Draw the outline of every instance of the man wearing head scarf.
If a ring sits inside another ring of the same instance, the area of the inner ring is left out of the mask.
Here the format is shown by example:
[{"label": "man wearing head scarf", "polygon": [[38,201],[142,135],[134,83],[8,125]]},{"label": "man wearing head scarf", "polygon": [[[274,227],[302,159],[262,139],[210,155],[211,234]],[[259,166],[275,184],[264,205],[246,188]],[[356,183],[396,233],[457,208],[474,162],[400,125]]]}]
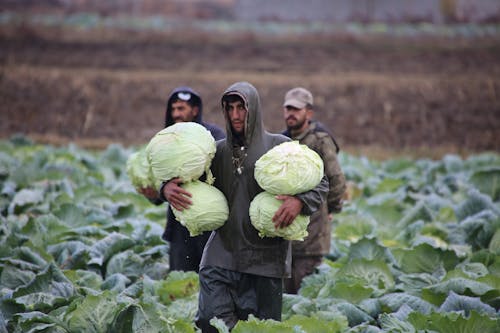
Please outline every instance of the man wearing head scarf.
[{"label": "man wearing head scarf", "polygon": [[[198,236],[191,237],[187,228],[180,224],[176,219],[170,206],[167,208],[167,222],[162,238],[169,243],[169,262],[170,270],[190,271],[194,271],[198,272],[200,262],[204,247],[211,232],[206,232]],[[200,124],[210,131],[216,141],[225,137],[224,131],[215,125],[207,123],[202,120],[202,111],[203,107],[202,100],[199,94],[190,87],[181,86],[176,88],[172,91],[167,99],[165,117],[165,127],[181,122],[195,122]],[[140,192],[154,203],[159,204],[165,202],[159,198],[157,189],[145,188]]]},{"label": "man wearing head scarf", "polygon": [[307,230],[309,235],[302,241],[292,241],[292,271],[291,278],[285,280],[285,292],[293,294],[297,293],[305,276],[312,274],[321,263],[325,255],[330,253],[332,214],[340,212],[342,208],[342,198],[346,188],[345,179],[337,159],[338,146],[330,133],[322,127],[318,126],[319,122],[312,121],[313,117],[313,95],[306,88],[296,87],[286,93],[283,105],[283,113],[287,128],[283,134],[306,145],[317,153],[323,159],[324,173],[329,181],[329,191],[326,200],[316,212],[311,215]]},{"label": "man wearing head scarf", "polygon": [[[200,284],[199,303],[196,323],[204,333],[218,331],[208,323],[214,316],[223,320],[230,330],[239,320],[246,320],[250,314],[262,319],[281,320],[283,278],[290,276],[291,262],[291,242],[279,237],[261,238],[250,222],[249,211],[250,203],[256,195],[263,191],[254,178],[254,169],[256,161],[271,148],[290,139],[280,134],[271,134],[264,129],[259,95],[254,86],[247,82],[237,82],[230,86],[223,94],[221,102],[226,124],[227,139],[217,142],[217,150],[211,166],[211,170],[215,178],[214,186],[223,192],[228,201],[229,209],[228,219],[222,227],[212,232],[204,250],[199,273]],[[299,213],[309,215],[319,208],[325,199],[328,188],[328,181],[325,176],[313,190],[295,196],[283,195],[275,196],[283,203],[272,219],[276,228],[288,226]],[[185,191],[174,182],[170,181],[162,189],[162,195],[177,209],[183,209],[189,206],[189,193]]]}]

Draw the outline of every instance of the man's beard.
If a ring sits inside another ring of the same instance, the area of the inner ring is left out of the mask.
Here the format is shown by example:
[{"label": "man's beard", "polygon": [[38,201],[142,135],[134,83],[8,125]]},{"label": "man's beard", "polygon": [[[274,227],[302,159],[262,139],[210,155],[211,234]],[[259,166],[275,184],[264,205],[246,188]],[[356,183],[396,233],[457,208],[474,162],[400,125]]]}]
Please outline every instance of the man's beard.
[{"label": "man's beard", "polygon": [[287,124],[287,129],[290,130],[296,130],[302,128],[305,122],[305,119],[301,121],[299,121],[295,118],[294,117],[290,117],[286,119],[293,119],[297,121],[294,125],[288,125],[288,121]]}]

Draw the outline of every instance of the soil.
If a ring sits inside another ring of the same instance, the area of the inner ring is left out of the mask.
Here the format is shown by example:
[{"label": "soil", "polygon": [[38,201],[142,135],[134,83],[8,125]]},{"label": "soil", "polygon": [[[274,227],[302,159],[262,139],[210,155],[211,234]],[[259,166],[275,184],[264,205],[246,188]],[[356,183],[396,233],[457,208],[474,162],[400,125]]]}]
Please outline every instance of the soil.
[{"label": "soil", "polygon": [[224,126],[219,101],[223,90],[235,81],[248,81],[255,85],[260,94],[266,128],[273,132],[283,131],[282,104],[285,91],[295,86],[304,86],[313,92],[315,100],[315,116],[333,131],[342,148],[352,151],[361,149],[368,154],[377,150],[409,150],[427,152],[431,150],[454,153],[500,151],[500,39],[496,37],[477,39],[419,37],[403,39],[391,36],[348,36],[259,37],[252,35],[218,35],[189,32],[172,34],[146,32],[72,31],[68,30],[23,28],[9,29],[2,27],[0,31],[0,109],[1,115],[0,136],[5,139],[19,132],[42,142],[63,143],[72,141],[87,146],[103,146],[115,141],[125,145],[146,143],[163,125],[165,101],[171,90],[179,85],[190,85],[200,93],[204,100],[204,120]]}]

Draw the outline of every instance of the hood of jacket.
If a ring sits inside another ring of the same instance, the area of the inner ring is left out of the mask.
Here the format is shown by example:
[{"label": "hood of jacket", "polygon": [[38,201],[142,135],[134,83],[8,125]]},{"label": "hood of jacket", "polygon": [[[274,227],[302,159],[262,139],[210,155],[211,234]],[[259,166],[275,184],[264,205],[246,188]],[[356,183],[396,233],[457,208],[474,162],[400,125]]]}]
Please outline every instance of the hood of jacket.
[{"label": "hood of jacket", "polygon": [[194,104],[199,107],[199,112],[193,121],[197,123],[202,123],[202,117],[203,105],[202,100],[199,94],[193,89],[187,86],[180,86],[172,90],[167,100],[166,105],[165,119],[164,128],[174,124],[171,113],[172,112],[171,103],[172,100],[175,95],[180,92],[189,92],[194,100]]},{"label": "hood of jacket", "polygon": [[224,111],[223,98],[228,95],[238,95],[243,99],[247,113],[245,132],[245,145],[250,145],[254,136],[258,136],[263,129],[261,105],[259,95],[255,87],[251,84],[247,82],[236,82],[225,90],[221,99],[221,103],[226,125],[226,133],[232,133],[228,137],[228,141],[232,144],[234,139],[231,128],[231,124],[228,118],[227,112]]},{"label": "hood of jacket", "polygon": [[[245,164],[254,165],[257,159],[265,153],[269,148],[269,143],[265,142],[264,138],[271,134],[264,130],[263,119],[259,95],[255,87],[251,84],[247,82],[236,82],[224,91],[223,97],[227,95],[239,95],[243,100],[247,111],[244,134],[244,146],[246,153]],[[229,121],[227,113],[222,106],[223,112],[225,119],[227,138],[227,146],[232,147],[238,146],[237,141],[231,129],[231,122]]]}]

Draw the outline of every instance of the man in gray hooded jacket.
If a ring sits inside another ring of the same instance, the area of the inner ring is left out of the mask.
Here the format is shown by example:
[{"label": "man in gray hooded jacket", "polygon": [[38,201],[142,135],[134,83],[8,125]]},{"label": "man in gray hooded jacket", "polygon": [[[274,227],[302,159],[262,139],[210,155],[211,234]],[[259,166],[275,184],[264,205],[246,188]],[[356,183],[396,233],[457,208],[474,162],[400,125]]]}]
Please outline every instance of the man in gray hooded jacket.
[{"label": "man in gray hooded jacket", "polygon": [[[223,192],[229,203],[229,218],[223,226],[212,232],[203,252],[199,275],[200,283],[199,306],[197,317],[197,325],[205,332],[218,332],[209,322],[214,316],[223,320],[231,330],[239,320],[246,320],[250,314],[262,319],[281,320],[282,294],[283,278],[290,276],[291,264],[291,249],[290,242],[282,238],[261,238],[250,222],[249,207],[253,198],[263,190],[257,183],[254,177],[255,162],[271,148],[290,139],[280,134],[269,134],[263,127],[261,106],[258,93],[254,86],[246,82],[238,82],[227,88],[222,97],[222,105],[226,123],[226,139],[217,142],[217,151],[211,166],[215,181],[214,185]],[[288,226],[299,213],[310,215],[317,209],[325,199],[328,191],[328,181],[325,176],[319,185],[311,191],[294,196],[281,195],[276,197],[284,202],[274,215],[273,222],[277,228]],[[191,196],[174,182],[168,182],[162,189],[162,193],[172,206],[179,210],[189,207]]]}]

